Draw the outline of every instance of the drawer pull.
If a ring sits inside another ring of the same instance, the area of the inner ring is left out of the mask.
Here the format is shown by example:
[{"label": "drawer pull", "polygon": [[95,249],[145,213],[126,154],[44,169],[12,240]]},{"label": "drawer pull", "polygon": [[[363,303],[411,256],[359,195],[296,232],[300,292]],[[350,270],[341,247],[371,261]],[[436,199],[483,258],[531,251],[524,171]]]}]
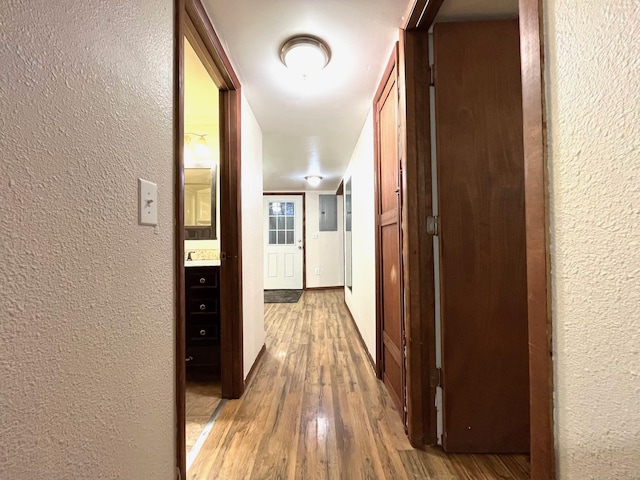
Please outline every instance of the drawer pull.
[{"label": "drawer pull", "polygon": [[201,329],[199,333],[200,333],[201,337],[202,336],[206,335],[206,330],[202,329]]},{"label": "drawer pull", "polygon": [[190,356],[186,358],[185,361],[188,362],[193,360],[193,358],[194,357]]},{"label": "drawer pull", "polygon": [[205,304],[201,304],[199,307],[201,311],[204,311],[206,309],[206,305]]},{"label": "drawer pull", "polygon": [[201,277],[199,281],[201,283],[199,284],[204,284],[206,281],[207,280],[203,277]]}]

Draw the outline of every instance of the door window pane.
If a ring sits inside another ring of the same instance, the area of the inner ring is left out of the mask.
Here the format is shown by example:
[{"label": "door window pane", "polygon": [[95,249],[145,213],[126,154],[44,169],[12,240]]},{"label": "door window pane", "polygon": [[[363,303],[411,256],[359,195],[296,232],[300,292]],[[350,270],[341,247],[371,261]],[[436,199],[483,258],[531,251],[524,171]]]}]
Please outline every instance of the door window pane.
[{"label": "door window pane", "polygon": [[268,227],[269,231],[269,245],[293,245],[295,241],[295,206],[293,202],[269,202],[269,209]]},{"label": "door window pane", "polygon": [[286,205],[286,215],[289,216],[294,216],[294,203],[290,202],[287,202]]}]

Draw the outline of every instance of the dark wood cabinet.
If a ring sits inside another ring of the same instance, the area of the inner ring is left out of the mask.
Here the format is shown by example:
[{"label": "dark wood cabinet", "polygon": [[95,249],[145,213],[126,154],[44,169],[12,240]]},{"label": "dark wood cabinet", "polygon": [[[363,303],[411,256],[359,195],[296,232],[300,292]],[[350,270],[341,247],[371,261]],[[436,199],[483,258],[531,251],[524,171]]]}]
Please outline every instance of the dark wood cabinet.
[{"label": "dark wood cabinet", "polygon": [[185,267],[186,343],[186,364],[188,368],[194,366],[208,366],[218,370],[220,366],[220,312],[219,267],[215,266],[205,267]]}]

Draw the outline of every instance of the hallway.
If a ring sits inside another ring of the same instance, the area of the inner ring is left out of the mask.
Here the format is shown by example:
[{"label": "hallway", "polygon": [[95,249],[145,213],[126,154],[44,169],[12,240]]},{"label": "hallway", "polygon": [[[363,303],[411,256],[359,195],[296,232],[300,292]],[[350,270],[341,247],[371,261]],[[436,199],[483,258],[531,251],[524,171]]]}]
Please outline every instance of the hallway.
[{"label": "hallway", "polygon": [[342,289],[305,291],[297,304],[265,304],[266,350],[258,370],[242,399],[228,401],[187,475],[189,479],[326,479],[431,479],[436,480],[527,479],[529,469],[527,456],[465,455],[446,455],[437,449],[413,450],[404,434],[401,421],[382,383],[377,380],[349,316]]}]

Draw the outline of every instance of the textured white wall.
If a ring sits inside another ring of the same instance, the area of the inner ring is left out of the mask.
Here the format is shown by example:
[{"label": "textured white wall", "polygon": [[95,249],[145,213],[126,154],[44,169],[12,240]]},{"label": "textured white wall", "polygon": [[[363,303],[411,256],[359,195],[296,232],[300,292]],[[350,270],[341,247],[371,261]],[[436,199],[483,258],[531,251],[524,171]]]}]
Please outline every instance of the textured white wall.
[{"label": "textured white wall", "polygon": [[[319,231],[319,194],[335,195],[335,191],[305,191],[306,224],[305,241],[306,267],[306,287],[311,288],[340,286],[344,285],[343,233],[344,227],[343,196],[337,196],[338,222],[338,230],[334,232],[328,231]],[[320,275],[315,274],[315,267],[320,267]],[[317,234],[317,238],[313,237]]]},{"label": "textured white wall", "polygon": [[244,377],[248,374],[265,342],[263,276],[263,234],[262,211],[263,204],[262,189],[262,162],[263,158],[262,145],[262,133],[249,104],[242,94],[241,116],[242,120],[242,142],[241,146],[242,156],[241,176],[242,182],[242,231],[243,309],[244,367]]},{"label": "textured white wall", "polygon": [[640,63],[640,1],[620,0],[616,2],[549,0],[545,3],[547,97],[549,136],[549,149],[552,292],[553,297],[556,441],[560,479],[640,479]]},{"label": "textured white wall", "polygon": [[[172,125],[173,1],[143,0],[139,2],[88,0],[80,3],[8,1],[0,2],[0,152],[0,246],[0,477],[8,479],[175,479],[174,338],[174,275],[172,230],[173,152]],[[137,225],[137,177],[158,183],[159,228]]]},{"label": "textured white wall", "polygon": [[376,359],[376,321],[375,258],[374,159],[373,112],[370,110],[351,158],[345,174],[345,180],[351,175],[352,181],[352,252],[353,286],[351,290],[345,286],[345,300],[352,314],[369,352],[374,360]]}]

